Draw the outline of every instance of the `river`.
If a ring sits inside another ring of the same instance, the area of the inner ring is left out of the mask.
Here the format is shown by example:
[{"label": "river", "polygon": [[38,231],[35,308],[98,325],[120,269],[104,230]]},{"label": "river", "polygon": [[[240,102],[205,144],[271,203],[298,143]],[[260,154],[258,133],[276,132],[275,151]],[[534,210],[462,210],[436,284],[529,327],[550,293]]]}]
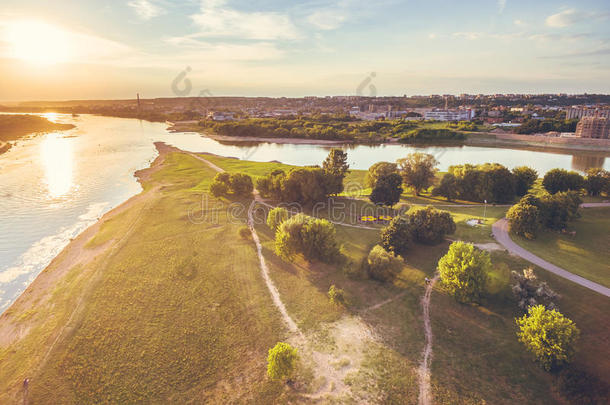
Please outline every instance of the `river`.
[{"label": "river", "polygon": [[[41,114],[52,121],[77,125],[75,129],[30,137],[20,141],[5,154],[0,155],[0,312],[4,311],[30,283],[70,241],[104,214],[141,190],[133,174],[136,170],[148,167],[157,155],[153,142],[162,141],[185,150],[202,151],[256,161],[276,160],[291,164],[302,165],[320,164],[328,152],[330,146],[282,144],[224,144],[195,133],[169,133],[164,124],[135,120],[87,115]],[[420,147],[393,144],[379,146],[347,145],[350,166],[355,169],[366,169],[377,161],[393,161],[415,150],[434,154],[440,162],[439,169],[446,170],[451,164],[497,162],[510,168],[521,165],[531,166],[541,174],[555,167],[580,170],[595,166],[610,170],[609,153],[596,154],[584,152],[564,153],[465,146],[461,147]]]}]

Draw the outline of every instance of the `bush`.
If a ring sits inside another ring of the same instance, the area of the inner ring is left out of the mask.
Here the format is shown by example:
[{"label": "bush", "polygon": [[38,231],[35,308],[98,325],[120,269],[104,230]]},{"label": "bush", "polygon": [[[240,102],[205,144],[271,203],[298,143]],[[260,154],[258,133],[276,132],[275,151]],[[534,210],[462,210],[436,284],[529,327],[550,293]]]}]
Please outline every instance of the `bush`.
[{"label": "bush", "polygon": [[267,218],[266,222],[270,229],[271,229],[275,232],[279,226],[284,221],[289,218],[289,213],[285,208],[281,207],[275,207],[268,212]]},{"label": "bush", "polygon": [[343,289],[337,288],[334,284],[332,285],[331,285],[328,292],[328,296],[331,303],[337,305],[343,306],[347,303],[345,291]]},{"label": "bush", "polygon": [[384,205],[391,207],[398,202],[403,191],[401,186],[402,182],[401,176],[397,173],[390,173],[390,174],[381,176],[377,180],[370,196],[371,202],[378,205]]},{"label": "bush", "polygon": [[540,226],[540,213],[538,207],[529,204],[519,203],[512,206],[507,212],[506,217],[509,222],[509,228],[511,232],[531,240],[536,238],[538,230]]},{"label": "bush", "polygon": [[403,216],[395,216],[387,226],[382,229],[380,235],[381,241],[381,245],[386,251],[401,255],[404,255],[408,248],[412,238],[410,225],[408,219]]},{"label": "bush", "polygon": [[538,173],[533,169],[526,166],[519,167],[515,167],[512,171],[515,179],[515,192],[517,196],[523,196],[528,193],[529,189],[533,186],[538,177]]},{"label": "bush", "polygon": [[239,236],[243,239],[250,239],[252,235],[250,230],[248,226],[243,226],[239,228],[238,232]]},{"label": "bush", "polygon": [[397,166],[395,163],[385,162],[377,162],[370,167],[367,172],[365,178],[365,183],[367,187],[373,188],[379,178],[384,177],[393,173],[397,173]]},{"label": "bush", "polygon": [[327,220],[310,217],[303,214],[297,214],[281,223],[276,231],[275,240],[275,248],[276,254],[285,260],[290,261],[297,254],[302,254],[307,261],[319,260],[326,263],[338,260],[341,256],[336,236],[336,231],[334,225]]},{"label": "bush", "polygon": [[553,169],[548,172],[545,175],[542,182],[543,187],[550,193],[553,194],[560,192],[572,190],[573,191],[580,191],[584,186],[584,178],[579,173],[572,171],[569,172],[564,169]]},{"label": "bush", "polygon": [[223,172],[216,175],[210,187],[210,192],[214,197],[226,196],[230,194],[239,197],[245,197],[251,194],[253,190],[253,185],[251,177],[245,174],[239,173],[230,174],[226,172]]},{"label": "bush", "polygon": [[555,310],[548,310],[542,305],[538,305],[530,307],[527,314],[520,318],[515,319],[519,330],[517,334],[520,342],[524,344],[526,348],[542,366],[547,371],[561,366],[570,362],[575,352],[575,346],[580,334],[579,330],[573,322]]},{"label": "bush", "polygon": [[399,138],[399,142],[404,143],[434,142],[453,141],[460,141],[465,139],[465,135],[461,133],[447,129],[418,128],[409,131],[405,133]]},{"label": "bush", "polygon": [[298,353],[296,348],[291,347],[288,343],[278,342],[273,348],[269,349],[267,361],[267,375],[273,380],[277,380],[288,379],[293,376],[295,370],[298,357]]},{"label": "bush", "polygon": [[512,291],[518,301],[518,305],[522,310],[527,311],[529,307],[537,305],[543,305],[547,309],[557,309],[555,302],[560,296],[550,288],[546,282],[542,282],[537,279],[532,268],[527,268],[521,273],[513,271],[511,272],[514,282],[512,286]]},{"label": "bush", "polygon": [[370,277],[377,280],[385,282],[388,281],[392,281],[401,270],[403,266],[403,261],[393,253],[386,251],[381,245],[375,245],[370,252],[367,259],[367,271]]},{"label": "bush", "polygon": [[454,242],[450,245],[448,253],[439,260],[438,264],[438,268],[443,283],[450,293],[455,297],[457,301],[462,303],[479,301],[481,295],[484,291],[486,283],[488,278],[488,274],[491,270],[491,261],[488,253],[478,249],[471,244],[460,242]]},{"label": "bush", "polygon": [[450,213],[446,211],[441,211],[436,209],[431,206],[424,208],[419,208],[408,214],[409,222],[411,226],[411,231],[412,239],[423,244],[437,244],[443,241],[446,235],[455,233],[456,226]]}]

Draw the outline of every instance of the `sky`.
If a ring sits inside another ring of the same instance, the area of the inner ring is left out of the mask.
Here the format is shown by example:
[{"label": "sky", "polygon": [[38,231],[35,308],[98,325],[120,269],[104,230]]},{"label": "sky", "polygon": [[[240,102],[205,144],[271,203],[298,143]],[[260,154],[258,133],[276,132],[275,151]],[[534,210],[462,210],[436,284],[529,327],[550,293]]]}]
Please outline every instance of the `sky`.
[{"label": "sky", "polygon": [[95,99],[133,98],[137,92],[146,98],[195,95],[246,96],[372,95],[367,84],[361,92],[363,80],[370,79],[378,95],[409,95],[477,93],[610,93],[610,2],[606,0],[575,1],[451,0],[405,1],[383,0],[299,1],[185,0],[58,0],[53,2],[38,0],[3,0],[0,4],[0,101],[30,100]]}]

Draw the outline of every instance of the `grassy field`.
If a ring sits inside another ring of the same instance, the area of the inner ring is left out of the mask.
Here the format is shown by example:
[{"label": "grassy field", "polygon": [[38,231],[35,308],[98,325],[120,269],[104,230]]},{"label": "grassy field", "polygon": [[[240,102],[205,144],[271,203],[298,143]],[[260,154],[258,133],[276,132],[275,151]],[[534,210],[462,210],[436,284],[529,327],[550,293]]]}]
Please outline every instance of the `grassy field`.
[{"label": "grassy field", "polygon": [[535,240],[528,240],[512,235],[513,240],[521,246],[548,261],[569,271],[606,286],[610,288],[610,208],[587,208],[579,210],[581,217],[568,224],[570,230],[574,230],[576,235],[572,236],[551,231],[542,232]]},{"label": "grassy field", "polygon": [[[320,378],[304,357],[294,386],[271,382],[265,376],[266,349],[288,336],[263,282],[253,241],[237,236],[246,219],[245,211],[227,212],[228,201],[212,199],[205,193],[215,173],[202,162],[182,153],[167,154],[165,165],[144,182],[145,194],[128,209],[103,223],[98,232],[84,243],[86,251],[103,252],[91,262],[73,267],[49,289],[48,297],[34,300],[32,306],[17,303],[0,319],[0,323],[20,326],[22,337],[0,350],[0,403],[22,403],[22,379],[30,377],[29,400],[33,403],[286,403],[317,402],[304,396],[316,391]],[[340,265],[309,263],[299,258],[293,263],[282,262],[274,253],[273,232],[263,223],[265,210],[257,210],[256,226],[270,274],[291,317],[320,351],[343,357],[328,367],[354,369],[344,377],[353,397],[349,402],[418,403],[417,369],[424,343],[421,297],[424,291],[424,277],[433,276],[438,259],[447,251],[448,242],[435,246],[413,245],[406,254],[404,267],[394,283],[380,283],[367,278],[361,266],[371,247],[380,241],[378,230],[335,226],[346,262]],[[435,404],[482,403],[565,403],[555,376],[535,365],[516,340],[514,317],[521,315],[510,293],[510,270],[521,270],[528,264],[502,252],[494,252],[488,292],[481,305],[459,305],[438,285],[434,290],[431,309],[433,333],[432,387]],[[562,295],[558,307],[578,324],[583,333],[575,367],[608,383],[610,373],[609,320],[607,299],[538,269],[538,275]],[[504,207],[487,207],[485,226],[473,228],[463,222],[483,216],[482,207],[449,207],[459,226],[455,238],[488,243],[491,221],[504,215]],[[272,163],[259,163],[202,155],[222,168],[260,176],[283,165]],[[332,284],[347,291],[348,303],[344,308],[330,303],[326,292]],[[344,210],[362,210],[372,205],[365,201],[355,201],[356,206],[344,205]],[[351,176],[362,182],[363,171],[354,171]],[[52,274],[60,262],[44,271]],[[362,331],[370,331],[370,338],[363,338]]]}]

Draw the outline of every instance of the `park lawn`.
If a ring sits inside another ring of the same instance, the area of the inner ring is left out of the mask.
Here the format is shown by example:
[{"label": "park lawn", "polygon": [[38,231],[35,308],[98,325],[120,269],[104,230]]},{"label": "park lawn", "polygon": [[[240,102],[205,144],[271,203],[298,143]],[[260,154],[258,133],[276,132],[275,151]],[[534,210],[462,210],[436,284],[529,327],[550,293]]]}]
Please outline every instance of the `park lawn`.
[{"label": "park lawn", "polygon": [[[225,402],[270,403],[291,401],[292,394],[283,384],[270,382],[265,375],[267,350],[284,337],[285,330],[261,277],[254,244],[238,237],[239,223],[228,220],[226,210],[219,210],[213,221],[190,221],[187,213],[200,207],[200,194],[191,190],[204,177],[211,178],[215,173],[203,163],[185,154],[169,154],[162,170],[154,174],[152,183],[167,182],[163,189],[128,211],[138,213],[134,221],[115,221],[104,230],[101,240],[91,242],[92,247],[100,246],[104,241],[124,239],[101,258],[82,268],[76,267],[59,283],[47,305],[34,308],[34,313],[16,310],[11,316],[18,320],[26,317],[32,332],[16,344],[0,351],[0,392],[5,393],[19,388],[24,376],[30,377],[29,400],[33,403],[187,403]],[[82,290],[88,290],[82,305],[40,369],[36,368],[50,344],[54,331],[67,320]],[[12,402],[2,393],[0,402]]]},{"label": "park lawn", "polygon": [[572,236],[551,231],[541,232],[536,239],[530,241],[512,234],[513,240],[519,245],[546,260],[556,265],[597,283],[610,287],[610,208],[581,208],[579,212],[581,216],[568,224],[568,228],[575,231],[576,235]]}]

